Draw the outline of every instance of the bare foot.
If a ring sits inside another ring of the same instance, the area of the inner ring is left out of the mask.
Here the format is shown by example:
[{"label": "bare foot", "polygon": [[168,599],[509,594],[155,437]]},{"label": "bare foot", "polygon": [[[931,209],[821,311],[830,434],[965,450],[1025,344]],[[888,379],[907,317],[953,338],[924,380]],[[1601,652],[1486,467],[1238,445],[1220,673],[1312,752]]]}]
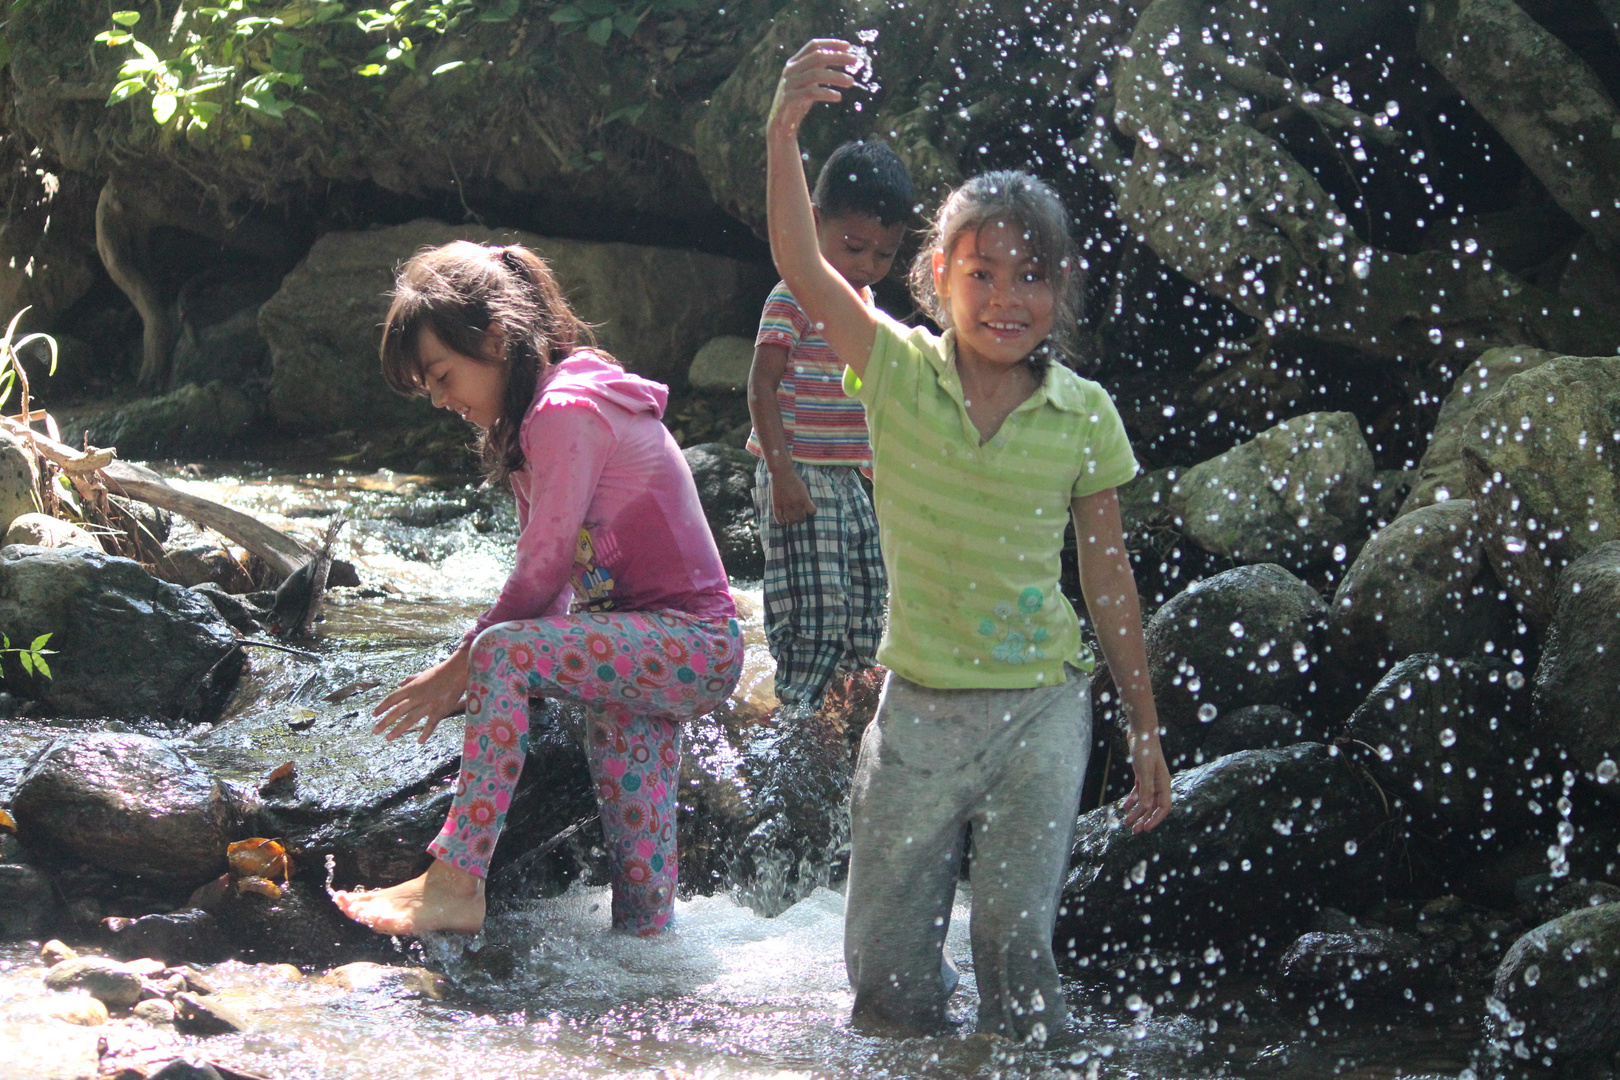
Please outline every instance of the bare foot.
[{"label": "bare foot", "polygon": [[348,917],[382,934],[397,935],[418,935],[431,932],[476,933],[481,929],[485,918],[484,879],[436,859],[423,875],[392,887],[374,891],[334,892],[333,902]]}]

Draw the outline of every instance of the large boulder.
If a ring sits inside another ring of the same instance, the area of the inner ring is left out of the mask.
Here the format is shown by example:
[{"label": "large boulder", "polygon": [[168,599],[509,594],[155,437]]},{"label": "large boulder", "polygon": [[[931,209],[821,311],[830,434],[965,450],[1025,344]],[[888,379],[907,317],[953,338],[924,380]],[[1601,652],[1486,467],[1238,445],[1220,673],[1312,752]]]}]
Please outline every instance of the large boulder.
[{"label": "large boulder", "polygon": [[1535,710],[1542,729],[1553,741],[1567,749],[1584,768],[1598,773],[1603,790],[1614,790],[1616,761],[1620,759],[1620,715],[1614,706],[1620,690],[1620,542],[1608,542],[1571,563],[1558,578],[1555,609],[1535,678]]},{"label": "large boulder", "polygon": [[1132,833],[1109,807],[1080,816],[1055,939],[1072,957],[1135,949],[1215,950],[1230,961],[1278,951],[1307,928],[1323,895],[1340,904],[1352,903],[1374,878],[1371,838],[1385,820],[1379,797],[1336,749],[1317,743],[1238,753],[1176,775],[1172,783],[1173,812],[1151,832]]},{"label": "large boulder", "polygon": [[1324,648],[1333,659],[1324,672],[1325,681],[1359,700],[1390,664],[1418,652],[1454,657],[1480,653],[1489,648],[1507,653],[1515,618],[1487,564],[1473,501],[1461,498],[1426,505],[1398,518],[1370,538],[1340,583],[1328,611],[1328,630]]},{"label": "large boulder", "polygon": [[421,249],[463,239],[485,244],[522,243],[549,261],[567,297],[583,319],[595,325],[603,347],[632,371],[666,382],[681,380],[698,345],[720,334],[751,332],[770,282],[763,268],[737,260],[685,250],[553,239],[520,232],[496,231],[423,219],[392,228],[325,234],[259,312],[259,327],[269,346],[272,366],[270,408],[282,426],[324,431],[369,424],[417,424],[430,414],[427,401],[402,399],[383,383],[376,358],[395,268]]},{"label": "large boulder", "polygon": [[1520,605],[1531,628],[1541,633],[1552,617],[1554,581],[1566,565],[1605,542],[1620,539],[1620,486],[1617,482],[1616,457],[1620,455],[1615,418],[1620,412],[1620,357],[1562,357],[1509,377],[1501,390],[1477,407],[1462,450],[1469,491],[1477,504],[1485,549],[1499,580]]},{"label": "large boulder", "polygon": [[1197,754],[1211,725],[1220,723],[1224,714],[1246,706],[1267,705],[1297,708],[1310,685],[1326,608],[1315,591],[1278,565],[1241,566],[1196,583],[1164,603],[1146,624],[1145,637],[1155,701],[1163,731],[1165,752],[1173,768],[1201,760]]},{"label": "large boulder", "polygon": [[51,679],[30,678],[13,660],[7,660],[7,685],[21,696],[35,698],[48,712],[68,716],[160,717],[168,719],[213,720],[246,664],[235,634],[205,597],[154,578],[132,560],[80,548],[58,549],[15,546],[0,550],[0,624],[14,641],[29,641],[49,633]]},{"label": "large boulder", "polygon": [[1365,537],[1376,468],[1355,415],[1345,412],[1305,414],[1266,430],[1253,439],[1184,472],[1171,491],[1171,505],[1186,536],[1205,550],[1242,563],[1277,562],[1298,570],[1350,557]]},{"label": "large boulder", "polygon": [[236,839],[242,811],[238,796],[171,745],[145,736],[107,733],[61,740],[42,754],[23,779],[11,805],[21,838],[31,850],[69,857],[112,872],[166,886],[194,885],[224,871],[226,845]]},{"label": "large boulder", "polygon": [[48,877],[37,868],[26,865],[0,862],[0,940],[39,936],[56,921],[60,911],[59,901]]},{"label": "large boulder", "polygon": [[38,510],[35,500],[37,476],[32,456],[25,450],[21,440],[0,427],[0,536],[14,519]]},{"label": "large boulder", "polygon": [[734,394],[746,392],[755,345],[751,338],[735,335],[724,335],[707,341],[697,352],[688,371],[688,381],[694,389]]},{"label": "large boulder", "polygon": [[1470,432],[1478,407],[1499,392],[1511,376],[1540,366],[1559,355],[1546,350],[1520,346],[1488,349],[1456,379],[1443,402],[1427,447],[1419,463],[1415,480],[1400,509],[1402,516],[1432,504],[1466,497],[1467,489],[1462,450],[1475,434]]},{"label": "large boulder", "polygon": [[1351,717],[1342,734],[1406,822],[1422,835],[1455,837],[1445,848],[1452,859],[1465,859],[1473,846],[1490,839],[1506,824],[1521,819],[1525,808],[1523,757],[1531,751],[1529,694],[1523,674],[1504,659],[1492,657],[1447,658],[1421,653],[1395,664]]},{"label": "large boulder", "polygon": [[168,393],[123,404],[107,404],[64,413],[61,422],[65,430],[87,432],[92,445],[116,447],[126,457],[145,457],[191,455],[226,455],[240,451],[242,441],[262,416],[261,405],[234,383],[215,380],[204,385],[186,384]]},{"label": "large boulder", "polygon": [[1491,1013],[1492,1040],[1504,1055],[1563,1062],[1586,1057],[1606,1058],[1620,1050],[1620,902],[1575,911],[1533,929],[1513,944],[1496,972]]},{"label": "large boulder", "polygon": [[170,362],[170,388],[177,388],[190,383],[205,384],[216,380],[231,386],[269,374],[269,350],[258,328],[258,310],[280,284],[277,275],[262,270],[227,272],[212,269],[189,280],[181,288],[177,303],[180,331]]},{"label": "large boulder", "polygon": [[763,554],[759,539],[752,493],[757,459],[747,451],[717,443],[708,443],[686,448],[683,452],[692,472],[702,506],[729,576],[735,579],[757,579],[763,575]]}]

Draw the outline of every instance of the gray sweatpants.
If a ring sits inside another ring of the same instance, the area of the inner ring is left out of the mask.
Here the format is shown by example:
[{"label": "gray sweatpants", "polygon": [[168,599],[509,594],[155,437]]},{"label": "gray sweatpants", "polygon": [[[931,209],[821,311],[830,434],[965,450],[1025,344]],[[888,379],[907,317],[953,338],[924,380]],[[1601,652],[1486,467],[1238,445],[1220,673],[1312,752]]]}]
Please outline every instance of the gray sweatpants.
[{"label": "gray sweatpants", "polygon": [[972,825],[972,956],[980,999],[978,1031],[1039,1040],[1061,1028],[1066,1013],[1051,944],[1057,904],[1065,874],[1090,745],[1089,679],[1070,667],[1068,683],[1024,690],[934,690],[889,674],[878,712],[862,742],[852,792],[852,849],[846,898],[845,959],[855,997],[854,1020],[925,1030],[943,1027],[946,1002],[955,980],[943,950],[963,852],[965,824]]}]

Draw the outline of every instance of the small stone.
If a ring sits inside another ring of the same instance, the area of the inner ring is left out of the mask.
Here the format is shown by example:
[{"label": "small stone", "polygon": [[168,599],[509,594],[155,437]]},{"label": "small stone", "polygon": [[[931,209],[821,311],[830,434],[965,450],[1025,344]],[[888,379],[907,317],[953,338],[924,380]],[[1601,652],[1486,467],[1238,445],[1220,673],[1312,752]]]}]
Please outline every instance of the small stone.
[{"label": "small stone", "polygon": [[42,946],[40,952],[41,960],[48,966],[54,966],[64,961],[77,959],[79,955],[74,949],[57,939],[51,939]]},{"label": "small stone", "polygon": [[123,964],[101,957],[90,956],[65,961],[52,967],[43,980],[47,988],[57,990],[81,989],[111,1008],[127,1009],[141,999],[142,978]]},{"label": "small stone", "polygon": [[300,981],[304,979],[304,974],[297,966],[290,964],[276,964],[268,967],[267,974],[282,978],[288,981]]},{"label": "small stone", "polygon": [[396,997],[441,1000],[445,996],[446,982],[441,976],[421,968],[405,968],[366,962],[356,962],[333,969],[318,981],[358,992],[389,992]]},{"label": "small stone", "polygon": [[149,978],[166,970],[168,966],[163,961],[147,957],[126,961],[124,966],[129,970],[143,977]]},{"label": "small stone", "polygon": [[182,1058],[176,1058],[165,1064],[159,1069],[148,1074],[147,1080],[223,1080],[222,1074],[208,1061],[192,1061]]},{"label": "small stone", "polygon": [[85,529],[72,523],[41,513],[27,513],[14,519],[6,531],[0,546],[16,544],[53,548],[81,547],[101,551],[101,546],[94,536]]},{"label": "small stone", "polygon": [[170,1002],[162,998],[154,998],[137,1003],[132,1012],[134,1017],[156,1026],[173,1026],[176,1016],[176,1010]]},{"label": "small stone", "polygon": [[249,1026],[244,1018],[232,1008],[211,998],[201,997],[191,993],[176,994],[173,1004],[176,1012],[175,1028],[183,1034],[206,1036],[232,1033],[244,1030]]},{"label": "small stone", "polygon": [[96,998],[84,993],[72,993],[41,1000],[24,1011],[33,1015],[52,1018],[74,1025],[92,1027],[104,1024],[109,1020],[108,1007]]}]

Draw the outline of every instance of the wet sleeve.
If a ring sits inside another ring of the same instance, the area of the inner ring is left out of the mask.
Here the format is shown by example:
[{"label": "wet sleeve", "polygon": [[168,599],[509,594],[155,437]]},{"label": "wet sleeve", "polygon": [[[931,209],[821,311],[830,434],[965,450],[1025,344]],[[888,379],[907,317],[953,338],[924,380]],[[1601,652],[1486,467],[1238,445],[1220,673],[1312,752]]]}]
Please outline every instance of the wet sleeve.
[{"label": "wet sleeve", "polygon": [[1106,392],[1094,383],[1087,386],[1089,411],[1082,421],[1089,428],[1084,443],[1080,470],[1072,490],[1071,498],[1080,498],[1122,485],[1135,477],[1138,467],[1125,428],[1116,408]]},{"label": "wet sleeve", "polygon": [[541,407],[523,433],[523,450],[529,463],[528,514],[518,540],[515,564],[494,605],[483,614],[463,640],[468,644],[485,628],[500,622],[566,614],[571,593],[570,584],[580,531],[606,464],[616,442],[611,426],[588,399],[577,398]]}]

